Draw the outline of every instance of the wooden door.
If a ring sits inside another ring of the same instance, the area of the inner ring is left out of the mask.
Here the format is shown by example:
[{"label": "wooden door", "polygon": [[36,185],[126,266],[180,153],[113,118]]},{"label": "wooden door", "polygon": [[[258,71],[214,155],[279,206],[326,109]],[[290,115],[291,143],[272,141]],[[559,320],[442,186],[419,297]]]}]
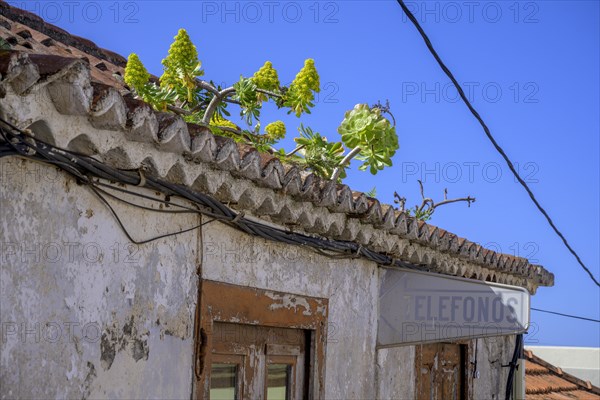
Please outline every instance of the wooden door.
[{"label": "wooden door", "polygon": [[415,361],[416,391],[415,397],[419,400],[467,400],[467,381],[466,377],[467,359],[467,345],[448,343],[433,343],[429,344],[417,345]]}]

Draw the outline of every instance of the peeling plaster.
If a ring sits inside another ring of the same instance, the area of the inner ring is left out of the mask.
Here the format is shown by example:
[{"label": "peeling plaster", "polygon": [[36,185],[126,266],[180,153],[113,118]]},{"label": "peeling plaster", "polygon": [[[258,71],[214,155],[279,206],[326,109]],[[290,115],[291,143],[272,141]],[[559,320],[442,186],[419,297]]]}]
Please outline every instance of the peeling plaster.
[{"label": "peeling plaster", "polygon": [[295,296],[287,294],[281,295],[276,294],[271,292],[267,292],[267,296],[274,300],[279,302],[279,304],[273,303],[270,307],[271,310],[282,309],[292,309],[296,312],[298,312],[298,307],[303,308],[302,314],[307,316],[312,315],[308,302],[303,298],[299,298]]},{"label": "peeling plaster", "polygon": [[[15,330],[0,343],[0,398],[189,398],[193,380],[193,328],[198,286],[196,273],[198,232],[191,232],[140,246],[131,244],[104,205],[87,189],[61,173],[49,173],[53,168],[15,158],[1,158],[0,163],[0,258],[1,324]],[[115,209],[137,238],[190,227],[190,217],[155,214],[117,204]]]}]

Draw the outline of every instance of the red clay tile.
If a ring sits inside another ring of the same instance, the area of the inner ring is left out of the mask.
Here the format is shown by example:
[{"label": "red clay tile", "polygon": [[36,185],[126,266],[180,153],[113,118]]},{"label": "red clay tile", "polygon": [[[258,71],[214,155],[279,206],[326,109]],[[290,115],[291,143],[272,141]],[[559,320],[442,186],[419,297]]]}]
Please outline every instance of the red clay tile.
[{"label": "red clay tile", "polygon": [[536,356],[531,351],[527,350],[524,353],[526,359],[525,363],[526,373],[526,396],[527,400],[571,400],[575,399],[596,400],[600,400],[600,388],[593,386],[586,382],[569,374],[565,373],[559,368],[550,364]]}]

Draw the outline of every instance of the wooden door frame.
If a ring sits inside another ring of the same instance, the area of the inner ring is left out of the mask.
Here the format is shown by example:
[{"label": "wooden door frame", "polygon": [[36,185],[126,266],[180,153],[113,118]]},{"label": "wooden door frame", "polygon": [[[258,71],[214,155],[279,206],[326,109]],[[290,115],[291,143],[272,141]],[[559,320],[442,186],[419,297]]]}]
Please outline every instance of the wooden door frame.
[{"label": "wooden door frame", "polygon": [[208,280],[201,280],[200,283],[195,332],[196,350],[195,358],[196,386],[196,399],[203,399],[205,394],[209,392],[210,381],[209,377],[210,371],[214,322],[220,322],[306,330],[310,332],[310,341],[306,345],[306,356],[309,360],[306,371],[309,382],[307,389],[308,399],[324,398],[326,342],[327,336],[328,299],[312,297],[241,286]]},{"label": "wooden door frame", "polygon": [[419,361],[422,360],[422,346],[444,343],[442,344],[452,344],[461,346],[461,352],[464,348],[464,356],[462,362],[462,370],[464,373],[463,385],[464,383],[463,392],[464,400],[473,400],[473,364],[470,358],[475,354],[474,349],[474,340],[465,340],[461,341],[432,342],[417,344],[415,346],[414,371],[415,369],[415,396],[417,396],[418,384],[417,379],[419,379]]}]

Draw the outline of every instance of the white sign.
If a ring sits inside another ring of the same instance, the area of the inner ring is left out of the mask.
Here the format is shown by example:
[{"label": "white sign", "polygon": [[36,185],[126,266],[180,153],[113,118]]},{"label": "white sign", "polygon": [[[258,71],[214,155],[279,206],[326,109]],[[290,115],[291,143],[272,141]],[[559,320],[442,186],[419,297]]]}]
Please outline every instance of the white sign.
[{"label": "white sign", "polygon": [[526,289],[518,287],[403,269],[383,269],[381,277],[379,304],[379,313],[377,347],[390,347],[413,343],[437,342],[442,341],[523,333],[529,325],[530,295]]}]

